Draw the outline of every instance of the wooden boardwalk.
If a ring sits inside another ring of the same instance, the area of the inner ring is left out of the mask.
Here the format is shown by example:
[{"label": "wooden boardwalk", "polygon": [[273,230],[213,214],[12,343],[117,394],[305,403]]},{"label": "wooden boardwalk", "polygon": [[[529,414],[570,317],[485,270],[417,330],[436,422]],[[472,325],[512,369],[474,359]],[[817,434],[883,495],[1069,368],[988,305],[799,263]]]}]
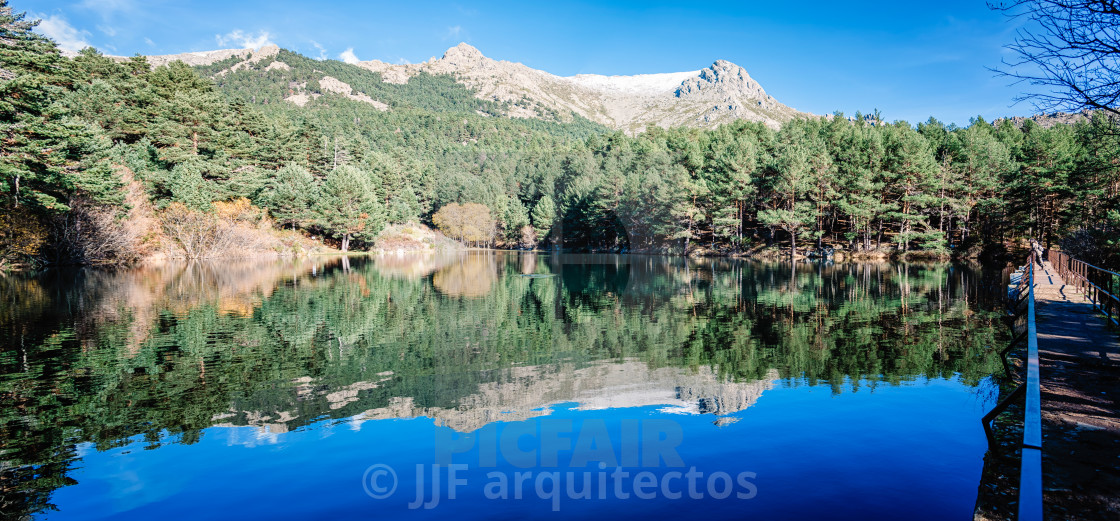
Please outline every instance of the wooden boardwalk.
[{"label": "wooden boardwalk", "polygon": [[[1040,361],[1043,446],[1044,500],[1047,519],[1120,519],[1120,333],[1075,287],[1066,285],[1048,261],[1036,266],[1035,287],[1038,345]],[[1092,509],[1086,511],[1086,505],[1095,505]]]}]

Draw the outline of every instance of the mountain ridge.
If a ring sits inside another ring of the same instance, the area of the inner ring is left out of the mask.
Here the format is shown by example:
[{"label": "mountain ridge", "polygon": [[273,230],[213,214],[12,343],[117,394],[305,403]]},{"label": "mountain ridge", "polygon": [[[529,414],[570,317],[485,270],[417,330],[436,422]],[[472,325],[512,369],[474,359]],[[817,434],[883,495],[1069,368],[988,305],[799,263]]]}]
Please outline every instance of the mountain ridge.
[{"label": "mountain ridge", "polygon": [[[540,119],[566,122],[577,116],[629,134],[641,132],[649,126],[710,128],[736,120],[758,121],[774,129],[795,117],[812,116],[784,105],[771,96],[740,66],[725,60],[717,60],[707,67],[691,71],[629,75],[580,74],[572,76],[560,76],[519,63],[489,58],[470,44],[462,43],[450,48],[440,57],[416,64],[392,64],[376,60],[357,62],[352,65],[380,75],[384,83],[405,84],[418,74],[448,75],[472,91],[477,98],[503,104],[507,117]],[[179,61],[191,66],[209,66],[228,60],[241,60],[216,73],[215,78],[250,67],[272,57],[265,70],[288,67],[278,57],[281,49],[273,44],[257,49],[225,49],[145,57],[153,67]],[[323,77],[332,87],[329,91],[385,108],[383,103],[332,78]],[[323,93],[300,91],[285,99],[301,106]]]},{"label": "mountain ridge", "polygon": [[559,76],[518,63],[491,59],[469,44],[461,43],[446,51],[441,59],[434,58],[419,64],[391,64],[375,60],[359,62],[358,66],[381,74],[385,81],[403,83],[420,72],[452,75],[462,84],[475,91],[478,98],[513,104],[508,115],[512,117],[545,117],[549,114],[570,112],[609,127],[633,133],[640,132],[650,125],[665,127],[682,126],[709,128],[738,119],[762,122],[773,129],[798,116],[812,116],[783,105],[767,93],[742,67],[725,60],[718,60],[708,67],[692,71],[632,75],[581,74],[573,76]]}]

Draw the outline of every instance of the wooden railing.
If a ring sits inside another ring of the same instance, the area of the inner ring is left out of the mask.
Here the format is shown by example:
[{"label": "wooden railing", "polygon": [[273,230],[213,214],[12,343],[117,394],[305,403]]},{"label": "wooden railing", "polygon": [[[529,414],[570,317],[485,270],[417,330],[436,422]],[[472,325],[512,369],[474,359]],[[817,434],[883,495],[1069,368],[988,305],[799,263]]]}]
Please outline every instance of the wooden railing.
[{"label": "wooden railing", "polygon": [[1120,274],[1085,262],[1074,258],[1062,252],[1050,250],[1046,258],[1066,283],[1077,288],[1103,313],[1114,323],[1120,325],[1120,300],[1117,296],[1120,291]]}]

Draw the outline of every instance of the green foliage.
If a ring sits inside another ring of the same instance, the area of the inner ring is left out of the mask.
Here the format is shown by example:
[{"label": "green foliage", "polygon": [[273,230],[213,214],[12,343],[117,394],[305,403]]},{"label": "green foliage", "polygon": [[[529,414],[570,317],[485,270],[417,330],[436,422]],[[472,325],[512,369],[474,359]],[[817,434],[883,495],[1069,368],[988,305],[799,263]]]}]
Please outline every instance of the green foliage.
[{"label": "green foliage", "polygon": [[202,171],[203,166],[199,161],[179,163],[169,172],[167,188],[171,196],[171,201],[181,203],[192,209],[205,211],[209,209],[211,204],[215,199],[215,195],[212,190],[210,184],[203,178]]},{"label": "green foliage", "polygon": [[340,239],[342,252],[348,251],[351,240],[355,238],[365,240],[373,239],[384,225],[385,219],[383,206],[374,195],[369,173],[356,167],[345,165],[338,167],[327,176],[322,185],[318,198],[314,204],[317,222],[325,232]]},{"label": "green foliage", "polygon": [[[782,378],[781,386],[816,385],[831,393],[866,392],[868,387],[946,379],[974,386],[1000,368],[997,349],[1009,340],[998,312],[987,311],[981,298],[993,284],[965,265],[846,264],[790,270],[790,266],[714,259],[690,260],[659,257],[611,257],[600,263],[550,263],[545,256],[483,253],[442,258],[431,274],[408,274],[415,264],[397,270],[390,259],[309,260],[302,263],[206,263],[116,271],[86,270],[82,278],[22,275],[0,277],[0,298],[13,304],[0,314],[0,331],[13,340],[0,345],[0,393],[13,407],[0,407],[0,435],[6,462],[0,477],[21,486],[7,490],[4,513],[20,517],[47,507],[52,492],[74,482],[67,477],[81,464],[75,446],[104,450],[142,438],[144,447],[197,443],[214,424],[283,426],[291,431],[319,422],[347,419],[371,410],[400,415],[427,414],[448,420],[479,417],[477,410],[463,409],[491,386],[527,386],[527,393],[501,393],[486,404],[500,410],[525,412],[540,389],[550,390],[541,399],[555,400],[553,378],[569,376],[568,372],[630,364],[649,371],[712,374],[725,386]],[[520,277],[524,271],[556,274],[546,278]]]},{"label": "green foliage", "polygon": [[[638,251],[683,253],[699,247],[735,253],[767,244],[888,252],[977,253],[1030,234],[1051,243],[1080,229],[1096,229],[1120,203],[1120,148],[1114,122],[1100,116],[1085,124],[1047,128],[978,119],[966,128],[949,127],[933,119],[914,127],[860,116],[794,120],[777,132],[758,123],[736,122],[711,130],[650,128],[635,137],[613,132],[579,117],[556,114],[549,121],[503,117],[505,104],[479,98],[451,77],[420,74],[401,84],[384,82],[379,73],[333,60],[317,61],[286,51],[251,64],[236,57],[196,69],[177,62],[152,69],[142,56],[120,63],[88,48],[73,59],[61,58],[53,43],[29,31],[32,25],[4,4],[0,8],[0,140],[0,210],[9,214],[24,206],[40,216],[65,211],[75,196],[123,209],[117,165],[127,167],[144,186],[156,209],[177,202],[204,211],[213,203],[243,197],[268,210],[279,225],[363,246],[384,223],[432,222],[435,211],[448,205],[474,203],[488,207],[495,221],[495,242],[503,246],[542,244],[580,251]],[[327,76],[350,85],[352,97],[368,96],[388,109],[323,89]],[[362,172],[343,189],[336,173],[344,166]],[[285,100],[296,94],[314,96],[304,107]],[[334,213],[331,204],[351,205]],[[353,189],[369,191],[356,200]]]},{"label": "green foliage", "polygon": [[703,163],[704,175],[711,198],[710,211],[713,237],[726,241],[737,252],[743,247],[743,236],[748,208],[757,192],[753,177],[759,165],[759,145],[752,137],[755,132],[741,124],[723,125],[712,134]]},{"label": "green foliage", "polygon": [[808,151],[795,136],[782,144],[768,179],[766,190],[770,195],[766,209],[759,211],[758,218],[764,225],[780,227],[790,235],[791,255],[795,250],[796,238],[812,218],[812,205],[807,199],[807,195],[812,186],[810,157]]},{"label": "green foliage", "polygon": [[[97,129],[71,116],[55,102],[73,83],[66,64],[52,42],[30,31],[38,22],[25,20],[25,14],[15,14],[5,1],[0,1],[0,144],[0,209],[13,212],[22,205],[29,206],[33,211],[58,212],[67,210],[66,201],[79,184],[79,167],[84,156],[96,153],[105,143],[99,140]],[[84,175],[93,178],[106,176],[106,170],[94,168]],[[90,185],[103,189],[109,187],[104,183],[91,181]]]},{"label": "green foliage", "polygon": [[557,214],[556,206],[551,196],[545,194],[533,207],[531,214],[531,219],[535,230],[536,236],[542,242],[546,240],[555,222]]},{"label": "green foliage", "polygon": [[290,163],[277,171],[270,177],[261,197],[261,205],[271,209],[272,214],[282,226],[306,226],[313,220],[311,209],[313,205],[318,199],[318,185],[308,169],[296,163]]}]

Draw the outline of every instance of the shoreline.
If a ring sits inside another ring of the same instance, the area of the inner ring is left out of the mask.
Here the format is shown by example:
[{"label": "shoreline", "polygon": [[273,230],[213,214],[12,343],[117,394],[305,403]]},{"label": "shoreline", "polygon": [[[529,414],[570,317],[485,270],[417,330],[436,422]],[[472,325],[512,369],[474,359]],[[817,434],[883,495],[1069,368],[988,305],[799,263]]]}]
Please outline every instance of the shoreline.
[{"label": "shoreline", "polygon": [[[470,247],[457,249],[406,249],[390,250],[386,249],[362,251],[309,251],[288,254],[271,252],[245,255],[228,255],[194,258],[162,254],[151,255],[130,263],[126,263],[44,264],[37,267],[30,264],[11,264],[4,267],[3,272],[21,272],[52,268],[71,268],[86,267],[108,269],[132,268],[174,262],[268,261],[289,260],[303,258],[326,257],[371,257],[391,255],[430,255],[485,252],[528,253],[544,255],[617,255],[648,256],[695,259],[732,259],[777,262],[789,262],[789,256],[775,253],[752,254],[748,253],[717,253],[709,252],[685,254],[650,251],[613,252],[609,251],[566,251],[560,250],[488,248]],[[890,262],[997,262],[999,260],[987,260],[975,257],[956,257],[949,255],[920,255],[910,252],[901,254],[890,254],[883,252],[848,254],[838,252],[828,259],[818,256],[797,255],[793,261],[848,263],[853,262],[867,263]]]}]

